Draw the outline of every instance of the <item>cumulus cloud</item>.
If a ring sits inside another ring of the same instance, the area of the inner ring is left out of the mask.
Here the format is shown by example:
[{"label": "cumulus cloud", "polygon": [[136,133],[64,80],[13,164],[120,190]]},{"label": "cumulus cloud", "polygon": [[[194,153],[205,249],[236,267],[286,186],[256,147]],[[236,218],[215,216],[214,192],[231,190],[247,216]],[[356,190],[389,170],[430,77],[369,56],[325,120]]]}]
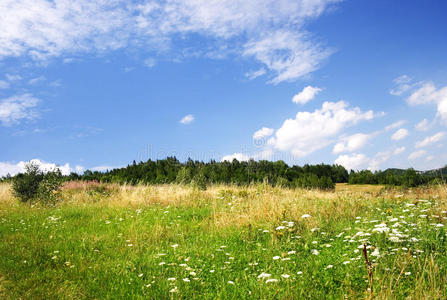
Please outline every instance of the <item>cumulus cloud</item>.
[{"label": "cumulus cloud", "polygon": [[360,133],[359,133],[345,137],[343,137],[341,141],[336,144],[333,149],[333,153],[336,154],[344,152],[353,152],[360,149],[365,146],[368,141],[372,138],[378,134],[376,133],[366,134]]},{"label": "cumulus cloud", "polygon": [[404,146],[401,147],[397,148],[393,151],[394,156],[395,155],[397,155],[405,151],[406,149],[406,147]]},{"label": "cumulus cloud", "polygon": [[424,150],[417,150],[419,151],[415,151],[411,153],[408,157],[409,160],[413,160],[418,158],[426,154],[426,151]]},{"label": "cumulus cloud", "polygon": [[264,127],[263,128],[257,131],[253,134],[253,139],[263,139],[272,135],[275,129]]},{"label": "cumulus cloud", "polygon": [[14,124],[18,123],[22,120],[29,119],[27,120],[38,118],[38,113],[34,109],[37,105],[39,103],[39,99],[35,98],[30,94],[22,94],[24,95],[14,96],[0,100],[0,121],[3,126],[10,126]]},{"label": "cumulus cloud", "polygon": [[437,89],[436,89],[435,85],[431,82],[426,82],[419,88],[412,92],[410,96],[405,100],[411,105],[431,104],[430,103],[437,105],[437,116],[447,123],[447,86]]},{"label": "cumulus cloud", "polygon": [[391,136],[391,139],[396,141],[401,140],[408,136],[409,135],[409,131],[406,129],[402,128],[398,130]]},{"label": "cumulus cloud", "polygon": [[355,170],[364,169],[370,161],[368,157],[363,154],[354,154],[356,153],[349,155],[341,155],[333,162],[336,164],[344,166],[347,170]]},{"label": "cumulus cloud", "polygon": [[444,138],[446,134],[446,132],[438,132],[432,136],[426,137],[424,140],[416,142],[415,147],[415,148],[419,148],[426,147],[430,145],[438,142]]},{"label": "cumulus cloud", "polygon": [[247,161],[251,158],[247,155],[242,153],[235,153],[233,154],[224,156],[221,160],[223,163],[223,161],[227,161],[232,162],[234,158],[235,159],[239,161]]},{"label": "cumulus cloud", "polygon": [[390,151],[380,151],[382,152],[378,152],[369,162],[368,169],[373,171],[378,170],[379,170],[381,165],[387,161],[388,161],[392,154],[392,152]]},{"label": "cumulus cloud", "polygon": [[317,1],[299,0],[268,0],[259,2],[254,0],[214,1],[203,0],[183,1],[184,0],[130,2],[125,0],[96,1],[82,0],[73,1],[57,0],[3,0],[0,4],[0,57],[25,56],[40,61],[53,57],[64,56],[69,58],[74,55],[91,52],[98,53],[111,50],[129,47],[139,47],[150,51],[163,52],[178,51],[184,55],[185,49],[177,50],[182,41],[190,36],[199,35],[209,38],[205,43],[200,45],[200,50],[190,48],[189,52],[207,57],[224,57],[226,53],[236,54],[256,59],[267,70],[271,72],[271,83],[294,80],[304,76],[317,69],[320,65],[332,52],[315,40],[304,28],[307,21],[317,18],[338,0],[321,0]]},{"label": "cumulus cloud", "polygon": [[315,98],[314,97],[322,90],[319,88],[310,86],[306,86],[303,90],[294,96],[292,100],[295,103],[300,104],[304,104]]},{"label": "cumulus cloud", "polygon": [[27,163],[31,162],[37,164],[42,171],[46,172],[51,171],[59,167],[63,175],[68,175],[73,172],[80,170],[83,166],[76,166],[74,170],[70,166],[68,162],[63,165],[57,165],[53,163],[46,162],[39,159],[33,159],[29,161],[21,161],[17,163],[5,162],[0,162],[0,177],[9,174],[12,176],[16,175],[16,174],[25,172],[25,167]]},{"label": "cumulus cloud", "polygon": [[295,119],[287,119],[280,128],[276,131],[275,136],[269,139],[268,144],[281,151],[290,151],[296,157],[302,157],[327,146],[332,143],[332,139],[344,129],[357,123],[363,120],[370,120],[377,116],[373,111],[362,112],[359,107],[351,108],[343,100],[338,102],[324,102],[321,108],[311,112],[302,111],[297,113]]},{"label": "cumulus cloud", "polygon": [[192,123],[195,119],[195,117],[191,114],[189,114],[185,116],[179,121],[182,124],[188,124]]}]

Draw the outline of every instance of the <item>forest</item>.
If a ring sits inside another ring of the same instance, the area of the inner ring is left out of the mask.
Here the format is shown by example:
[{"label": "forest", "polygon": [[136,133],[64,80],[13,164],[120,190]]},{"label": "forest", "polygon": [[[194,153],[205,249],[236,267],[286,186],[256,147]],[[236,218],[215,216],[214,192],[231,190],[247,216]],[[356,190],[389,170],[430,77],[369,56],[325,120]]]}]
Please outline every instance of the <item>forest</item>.
[{"label": "forest", "polygon": [[[333,189],[336,183],[365,184],[376,184],[411,187],[433,183],[447,182],[444,177],[444,169],[421,172],[410,168],[406,170],[398,169],[388,169],[384,171],[377,171],[373,172],[369,170],[349,171],[340,165],[334,165],[322,164],[298,166],[296,165],[290,166],[283,161],[273,161],[260,160],[238,161],[238,160],[218,162],[213,160],[206,162],[189,159],[185,162],[181,162],[175,157],[167,157],[166,159],[138,162],[134,161],[126,167],[109,170],[103,172],[87,170],[82,174],[72,173],[67,176],[63,176],[63,181],[77,180],[136,185],[137,184],[164,184],[168,183],[191,184],[204,189],[208,184],[222,184],[245,185],[256,183],[265,183],[275,186],[294,188],[302,188]],[[6,176],[0,180],[4,181],[12,180],[12,176]]]}]

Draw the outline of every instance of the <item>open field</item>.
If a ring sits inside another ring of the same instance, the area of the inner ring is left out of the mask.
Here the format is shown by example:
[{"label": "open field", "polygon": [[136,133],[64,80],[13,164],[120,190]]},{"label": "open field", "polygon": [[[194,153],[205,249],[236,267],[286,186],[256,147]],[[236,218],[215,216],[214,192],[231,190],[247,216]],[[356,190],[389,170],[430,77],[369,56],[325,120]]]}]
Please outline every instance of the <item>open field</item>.
[{"label": "open field", "polygon": [[[213,186],[204,192],[177,185],[147,186],[98,186],[74,182],[64,186],[62,201],[53,207],[22,204],[12,198],[8,184],[0,185],[0,297],[8,299],[27,298],[49,299],[74,298],[223,298],[283,299],[374,298],[446,299],[447,295],[447,249],[445,225],[447,217],[447,191],[445,186],[404,190],[394,190],[376,186],[338,186],[335,192],[280,189],[262,185],[247,188],[228,186]],[[372,261],[372,279],[369,275],[362,252],[364,242],[367,246],[368,260]]]}]

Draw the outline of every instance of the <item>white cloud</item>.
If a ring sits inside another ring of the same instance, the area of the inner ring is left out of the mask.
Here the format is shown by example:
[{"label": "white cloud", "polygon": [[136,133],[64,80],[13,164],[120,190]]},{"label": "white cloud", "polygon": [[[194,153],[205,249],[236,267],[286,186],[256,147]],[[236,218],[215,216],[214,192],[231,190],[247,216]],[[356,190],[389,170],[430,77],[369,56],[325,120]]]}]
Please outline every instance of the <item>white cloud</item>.
[{"label": "white cloud", "polygon": [[444,88],[437,89],[432,82],[426,82],[418,89],[412,92],[412,94],[407,98],[407,102],[411,105],[417,105],[433,103],[437,105],[437,116],[441,118],[443,121],[447,122],[447,86],[443,87]]},{"label": "white cloud", "polygon": [[446,132],[439,132],[435,134],[435,135],[427,137],[424,140],[416,142],[415,147],[416,148],[420,148],[425,147],[438,142],[443,139],[446,134]]},{"label": "white cloud", "polygon": [[411,83],[410,85],[411,79],[411,78],[406,75],[403,75],[393,80],[393,82],[395,86],[394,88],[390,90],[390,94],[398,96],[401,95],[410,89],[411,89],[412,85]]},{"label": "white cloud", "polygon": [[250,71],[246,73],[245,72],[245,76],[251,80],[252,80],[267,73],[267,71],[263,67],[257,70],[251,71]]},{"label": "white cloud", "polygon": [[306,34],[287,30],[278,30],[273,32],[267,32],[259,38],[253,39],[245,45],[244,55],[253,57],[265,65],[269,70],[273,71],[276,75],[270,82],[276,84],[285,81],[291,81],[304,76],[318,69],[322,61],[323,61],[331,55],[332,51],[312,42],[308,38]]},{"label": "white cloud", "polygon": [[58,56],[68,52],[84,52],[93,49],[99,52],[108,49],[117,49],[127,40],[128,14],[124,9],[124,5],[118,1],[92,1],[84,0],[70,1],[58,0],[54,1],[40,0],[5,0],[0,2],[0,53],[0,57],[25,55],[39,60],[54,56]]},{"label": "white cloud", "polygon": [[187,124],[188,124],[192,123],[195,119],[195,117],[191,114],[187,114],[189,115],[184,116],[179,122],[186,125]]},{"label": "white cloud", "polygon": [[426,161],[432,161],[435,157],[432,155],[428,156],[427,155]]},{"label": "white cloud", "polygon": [[426,154],[426,151],[424,150],[417,150],[419,151],[415,151],[411,153],[408,157],[409,160],[413,160],[418,158]]},{"label": "white cloud", "polygon": [[[190,53],[207,57],[224,57],[228,53],[241,55],[254,58],[273,74],[270,82],[276,83],[293,80],[305,76],[316,69],[332,52],[317,42],[304,28],[307,21],[312,20],[324,13],[330,5],[341,0],[267,0],[263,1],[251,0],[211,1],[207,0],[133,1],[119,0],[101,1],[79,0],[75,1],[55,0],[3,0],[0,4],[0,57],[25,56],[37,60],[45,60],[51,57],[64,56],[68,59],[74,55],[91,52],[96,53],[128,47],[144,49],[148,51]],[[178,47],[181,42],[193,35],[199,35],[210,38],[198,46],[200,50]]]},{"label": "white cloud", "polygon": [[40,77],[33,78],[28,81],[28,84],[33,85],[40,83],[46,80],[46,77],[44,76],[38,76]]},{"label": "white cloud", "polygon": [[425,131],[429,129],[429,125],[428,120],[424,118],[422,121],[415,125],[416,130],[421,131]]},{"label": "white cloud", "polygon": [[101,165],[103,166],[98,166],[90,168],[91,171],[105,172],[111,170],[118,168],[121,168],[121,166],[117,166]]},{"label": "white cloud", "polygon": [[357,170],[365,168],[365,167],[369,162],[370,161],[368,157],[367,157],[363,154],[353,154],[349,155],[341,155],[333,162],[336,164],[344,166],[347,170]]},{"label": "white cloud", "polygon": [[11,82],[12,81],[17,81],[22,79],[23,78],[19,75],[15,74],[7,74],[5,75],[7,79],[7,80]]},{"label": "white cloud", "polygon": [[295,103],[300,104],[304,104],[315,98],[314,97],[321,91],[321,88],[314,87],[310,86],[306,86],[303,90],[294,96],[292,100]]},{"label": "white cloud", "polygon": [[223,163],[223,161],[227,161],[231,162],[234,160],[232,159],[237,159],[239,161],[247,161],[251,158],[249,156],[242,153],[235,153],[233,154],[224,156],[221,160]]},{"label": "white cloud", "polygon": [[374,171],[379,170],[381,165],[388,160],[391,156],[391,151],[381,151],[383,152],[378,152],[370,161],[368,167],[368,169]]},{"label": "white cloud", "polygon": [[372,138],[378,134],[376,133],[367,134],[359,133],[358,133],[353,135],[342,138],[342,141],[338,142],[334,147],[332,152],[336,154],[344,152],[353,152],[360,149],[365,146],[368,141]]},{"label": "white cloud", "polygon": [[409,135],[409,131],[406,129],[402,128],[398,130],[391,136],[391,139],[396,141],[401,140],[408,136]]},{"label": "white cloud", "polygon": [[397,155],[405,151],[406,149],[406,147],[404,146],[401,147],[397,148],[393,151],[394,156],[395,155]]},{"label": "white cloud", "polygon": [[25,172],[25,167],[27,163],[31,162],[37,164],[42,171],[47,172],[53,170],[58,167],[63,175],[68,175],[72,172],[81,168],[81,166],[76,166],[75,170],[70,167],[69,163],[65,163],[64,165],[57,165],[53,163],[46,162],[39,159],[33,159],[29,161],[21,161],[17,163],[4,162],[0,162],[0,177],[9,174],[12,176],[16,175],[16,174]]},{"label": "white cloud", "polygon": [[5,126],[9,126],[17,123],[25,119],[29,120],[38,117],[38,113],[32,109],[38,104],[39,100],[30,94],[24,94],[19,96],[15,96],[0,100],[0,122]]},{"label": "white cloud", "polygon": [[406,123],[406,121],[405,120],[401,120],[396,122],[395,122],[385,127],[386,132],[387,131],[400,127]]},{"label": "white cloud", "polygon": [[2,80],[0,80],[0,89],[8,89],[10,86],[9,82]]},{"label": "white cloud", "polygon": [[147,67],[151,68],[155,66],[156,64],[156,60],[152,58],[148,58],[144,60],[144,65]]},{"label": "white cloud", "polygon": [[253,134],[253,139],[263,139],[272,135],[275,129],[264,127],[263,128],[257,131]]},{"label": "white cloud", "polygon": [[290,151],[296,157],[302,157],[325,147],[329,145],[334,137],[347,127],[355,124],[363,120],[371,120],[376,116],[373,111],[362,112],[358,107],[352,108],[348,108],[348,104],[342,100],[338,102],[324,102],[321,108],[311,112],[298,112],[294,119],[287,119],[280,128],[276,131],[275,136],[268,140],[268,144],[281,151]]}]

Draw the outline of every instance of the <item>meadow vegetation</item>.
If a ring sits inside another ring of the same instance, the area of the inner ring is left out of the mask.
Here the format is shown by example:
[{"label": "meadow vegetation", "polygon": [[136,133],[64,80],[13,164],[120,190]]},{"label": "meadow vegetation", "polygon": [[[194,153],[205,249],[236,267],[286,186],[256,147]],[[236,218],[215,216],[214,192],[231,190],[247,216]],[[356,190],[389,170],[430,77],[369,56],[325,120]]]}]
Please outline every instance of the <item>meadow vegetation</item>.
[{"label": "meadow vegetation", "polygon": [[[426,186],[408,189],[380,186],[339,184],[330,191],[282,188],[260,183],[247,186],[211,185],[204,191],[197,186],[177,184],[151,185],[124,185],[82,181],[64,183],[55,202],[20,202],[14,197],[9,183],[0,183],[0,298],[9,299],[113,298],[158,299],[174,298],[241,299],[337,299],[346,298],[403,299],[446,299],[447,278],[446,233],[444,226],[447,218],[447,190],[444,185]],[[368,273],[367,262],[371,262],[371,277]],[[362,253],[365,248],[367,260]]]}]

